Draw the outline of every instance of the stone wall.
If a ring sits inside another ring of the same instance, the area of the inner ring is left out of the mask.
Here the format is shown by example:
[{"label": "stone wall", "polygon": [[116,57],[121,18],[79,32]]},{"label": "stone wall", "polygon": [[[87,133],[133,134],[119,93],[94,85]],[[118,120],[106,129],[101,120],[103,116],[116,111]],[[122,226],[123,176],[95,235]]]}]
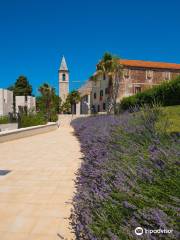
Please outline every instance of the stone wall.
[{"label": "stone wall", "polygon": [[[140,68],[130,67],[126,67],[123,71],[123,76],[121,77],[119,91],[118,97],[117,101],[121,101],[122,98],[133,95],[139,91],[143,91],[158,85],[164,81],[167,81],[173,79],[179,75],[180,75],[180,70],[155,69]],[[108,95],[106,91],[108,87],[108,83],[109,81],[108,77],[104,78],[104,76],[99,76],[98,80],[93,82],[92,87],[92,91],[91,96],[92,102],[91,106],[95,106],[96,111],[99,110],[100,112],[104,111],[103,103],[107,106],[107,101]],[[147,72],[150,71],[152,75],[152,79],[147,77]],[[129,71],[129,73],[127,77],[124,73],[125,71]],[[100,97],[100,91],[104,92],[102,97]],[[165,78],[167,74],[168,78]],[[96,99],[94,96],[96,93]]]},{"label": "stone wall", "polygon": [[[137,69],[132,67],[127,69],[129,69],[129,76],[127,77],[123,76],[121,80],[119,95],[118,100],[120,100],[124,97],[132,95],[138,92],[137,91],[143,91],[147,89],[160,84],[165,81],[169,81],[169,80],[173,79],[179,75],[180,75],[180,69],[179,71],[175,70],[157,69],[151,69],[149,70],[145,68]],[[151,71],[152,77],[150,78],[147,77],[147,71]],[[167,75],[167,79],[166,77]]]},{"label": "stone wall", "polygon": [[6,124],[0,124],[0,132],[4,131],[15,130],[13,129],[18,129],[18,123],[10,123]]},{"label": "stone wall", "polygon": [[57,124],[55,123],[47,123],[49,124],[36,126],[24,128],[9,131],[5,131],[0,133],[0,143],[8,141],[10,141],[21,138],[32,136],[38,134],[40,134],[45,133],[54,130],[58,129],[57,128]]},{"label": "stone wall", "polygon": [[58,119],[58,123],[59,127],[65,127],[70,125],[72,120],[83,117],[87,117],[91,115],[89,114],[82,114],[78,115],[64,114],[59,114]]}]

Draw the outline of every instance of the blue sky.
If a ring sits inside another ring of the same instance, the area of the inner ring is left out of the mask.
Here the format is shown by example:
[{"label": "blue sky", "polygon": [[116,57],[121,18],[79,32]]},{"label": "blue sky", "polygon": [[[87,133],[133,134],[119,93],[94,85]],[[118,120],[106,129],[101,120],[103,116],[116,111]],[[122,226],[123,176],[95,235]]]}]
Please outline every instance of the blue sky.
[{"label": "blue sky", "polygon": [[161,0],[153,0],[149,1],[139,0],[131,0],[127,1],[115,0],[49,0],[0,0],[0,87],[7,87],[15,82],[19,75],[23,75],[27,76],[34,89],[34,94],[37,94],[37,87],[46,81],[57,88],[58,86],[58,69],[62,55],[65,55],[70,72],[70,89],[78,88],[93,73],[96,64],[106,50],[123,58],[173,62],[180,63],[180,13],[179,15],[180,4],[178,0],[165,1]]}]

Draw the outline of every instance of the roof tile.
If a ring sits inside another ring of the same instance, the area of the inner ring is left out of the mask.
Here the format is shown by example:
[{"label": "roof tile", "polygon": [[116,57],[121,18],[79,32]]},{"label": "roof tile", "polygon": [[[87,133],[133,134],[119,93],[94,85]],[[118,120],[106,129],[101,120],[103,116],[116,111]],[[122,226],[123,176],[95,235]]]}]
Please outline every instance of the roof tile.
[{"label": "roof tile", "polygon": [[122,65],[127,66],[135,67],[146,68],[151,68],[155,69],[153,68],[160,69],[167,69],[172,70],[170,69],[180,70],[180,64],[173,63],[157,62],[148,61],[138,60],[129,60],[121,59],[120,62]]}]

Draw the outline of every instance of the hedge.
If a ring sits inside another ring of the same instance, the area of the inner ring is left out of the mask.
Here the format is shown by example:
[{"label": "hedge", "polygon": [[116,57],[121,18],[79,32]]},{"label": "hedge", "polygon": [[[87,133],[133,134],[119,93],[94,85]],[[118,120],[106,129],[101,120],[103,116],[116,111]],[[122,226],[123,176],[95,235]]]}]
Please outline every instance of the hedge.
[{"label": "hedge", "polygon": [[7,124],[9,121],[8,116],[0,116],[0,124]]},{"label": "hedge", "polygon": [[125,110],[126,110],[132,107],[145,105],[143,104],[153,105],[154,102],[159,103],[163,106],[167,106],[178,105],[180,104],[180,76],[177,77],[177,78],[168,82],[164,82],[158,86],[152,88],[145,91],[129,97],[123,98],[120,104],[120,109]]},{"label": "hedge", "polygon": [[20,123],[20,128],[30,127],[32,126],[43,125],[47,123],[47,121],[44,116],[43,114],[39,113],[35,114],[30,114],[28,115],[24,114],[21,116]]}]

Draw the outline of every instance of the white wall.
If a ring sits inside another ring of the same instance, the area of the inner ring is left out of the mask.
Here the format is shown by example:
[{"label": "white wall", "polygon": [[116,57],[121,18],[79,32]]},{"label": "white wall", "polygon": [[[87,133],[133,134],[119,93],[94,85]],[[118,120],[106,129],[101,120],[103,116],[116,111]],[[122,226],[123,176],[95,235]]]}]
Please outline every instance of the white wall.
[{"label": "white wall", "polygon": [[0,89],[0,116],[4,116],[8,115],[9,112],[11,112],[12,114],[13,110],[13,92],[5,89]]},{"label": "white wall", "polygon": [[36,101],[35,97],[29,96],[27,96],[27,101],[25,101],[25,96],[16,96],[16,112],[20,111],[19,110],[18,106],[19,108],[19,106],[24,107],[26,106],[27,108],[27,110],[35,110],[36,106]]},{"label": "white wall", "polygon": [[90,114],[91,112],[91,95],[90,94],[83,96],[81,99],[81,114]]},{"label": "white wall", "polygon": [[54,130],[58,129],[57,128],[57,124],[55,123],[49,123],[45,125],[34,126],[25,128],[23,128],[7,131],[2,131],[0,134],[0,143],[17,139],[32,136],[38,134],[40,134],[45,133]]}]

